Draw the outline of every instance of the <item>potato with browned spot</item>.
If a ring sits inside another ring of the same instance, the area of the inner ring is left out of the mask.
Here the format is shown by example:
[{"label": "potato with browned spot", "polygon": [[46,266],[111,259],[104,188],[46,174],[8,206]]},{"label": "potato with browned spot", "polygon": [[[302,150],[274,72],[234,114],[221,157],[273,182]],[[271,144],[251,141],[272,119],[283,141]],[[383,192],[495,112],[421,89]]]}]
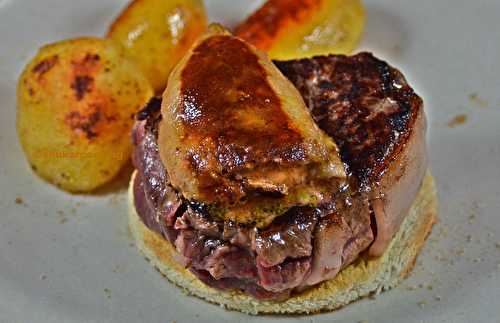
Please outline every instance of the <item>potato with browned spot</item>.
[{"label": "potato with browned spot", "polygon": [[235,28],[235,35],[249,42],[260,49],[267,52],[270,58],[283,60],[331,54],[348,54],[355,49],[363,33],[366,18],[364,6],[360,0],[268,0],[261,7]]},{"label": "potato with browned spot", "polygon": [[161,94],[165,88],[170,72],[176,64],[184,55],[198,36],[207,29],[207,19],[202,0],[133,0],[113,23],[109,29],[107,37],[117,41],[125,47],[150,81],[157,93]]},{"label": "potato with browned spot", "polygon": [[129,160],[131,152],[130,131],[133,124],[134,115],[153,95],[152,87],[140,70],[127,56],[125,50],[110,40],[94,38],[81,38],[55,43],[41,48],[37,54],[28,64],[20,77],[17,90],[17,129],[21,144],[28,160],[37,174],[60,187],[71,192],[88,192],[111,180]]}]

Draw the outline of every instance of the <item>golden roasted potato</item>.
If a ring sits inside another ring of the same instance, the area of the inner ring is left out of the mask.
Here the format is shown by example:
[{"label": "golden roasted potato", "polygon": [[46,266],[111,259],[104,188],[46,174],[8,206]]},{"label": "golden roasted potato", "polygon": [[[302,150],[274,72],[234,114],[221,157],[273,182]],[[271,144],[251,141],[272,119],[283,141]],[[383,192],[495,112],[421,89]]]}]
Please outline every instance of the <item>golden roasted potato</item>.
[{"label": "golden roasted potato", "polygon": [[207,20],[205,10],[201,0],[134,0],[129,5],[113,23],[108,32],[107,37],[121,43],[127,50],[146,75],[155,89],[156,93],[161,94],[165,88],[171,70],[187,51],[198,36],[207,29]]},{"label": "golden roasted potato", "polygon": [[362,34],[366,21],[364,8],[360,0],[268,0],[264,5],[251,15],[235,29],[235,35],[251,43],[261,50],[267,51],[270,58],[282,60],[330,54],[348,54],[356,47]]},{"label": "golden roasted potato", "polygon": [[153,91],[147,79],[133,62],[126,58],[125,50],[110,40],[94,38],[71,39],[43,47],[25,68],[19,80],[17,91],[17,129],[21,144],[32,167],[40,176],[66,190],[73,192],[88,192],[111,180],[127,162],[131,153],[130,130],[134,120],[134,114],[153,96]]}]

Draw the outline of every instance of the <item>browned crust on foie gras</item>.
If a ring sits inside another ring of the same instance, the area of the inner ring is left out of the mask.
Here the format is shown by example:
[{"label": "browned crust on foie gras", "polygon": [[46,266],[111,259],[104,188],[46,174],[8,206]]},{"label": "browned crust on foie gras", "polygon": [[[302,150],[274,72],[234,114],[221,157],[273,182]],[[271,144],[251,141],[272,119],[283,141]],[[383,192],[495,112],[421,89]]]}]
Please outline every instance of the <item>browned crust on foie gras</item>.
[{"label": "browned crust on foie gras", "polygon": [[172,185],[182,193],[185,198],[213,205],[224,212],[215,214],[224,219],[249,224],[266,225],[288,208],[297,205],[315,205],[319,203],[315,198],[320,199],[339,188],[339,182],[345,179],[344,165],[338,155],[338,150],[333,140],[317,128],[297,90],[262,53],[243,41],[224,32],[213,29],[199,40],[172,73],[162,103],[162,119],[159,129],[159,144],[161,158],[170,176]]}]

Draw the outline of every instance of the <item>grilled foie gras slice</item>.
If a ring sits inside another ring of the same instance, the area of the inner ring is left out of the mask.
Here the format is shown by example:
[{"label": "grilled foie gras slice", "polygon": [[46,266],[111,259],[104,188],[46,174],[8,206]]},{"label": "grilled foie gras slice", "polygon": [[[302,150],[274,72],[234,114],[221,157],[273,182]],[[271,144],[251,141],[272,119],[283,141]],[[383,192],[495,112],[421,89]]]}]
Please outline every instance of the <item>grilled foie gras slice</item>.
[{"label": "grilled foie gras slice", "polygon": [[425,136],[426,124],[422,100],[413,90],[399,71],[368,53],[361,53],[353,56],[334,55],[313,57],[309,59],[274,62],[284,75],[298,88],[319,127],[332,137],[339,146],[341,156],[347,167],[351,182],[356,182],[350,188],[356,188],[369,199],[375,217],[376,227],[376,238],[369,250],[370,255],[379,256],[384,252],[407,214],[424,178],[428,162]]},{"label": "grilled foie gras slice", "polygon": [[286,79],[264,54],[245,42],[231,35],[220,26],[212,25],[207,33],[197,41],[171,74],[163,98],[159,137],[160,156],[168,172],[172,185],[187,199],[204,205],[211,214],[224,219],[264,227],[290,207],[298,205],[318,205],[331,200],[345,182],[346,174],[335,143],[316,126],[298,90]]}]

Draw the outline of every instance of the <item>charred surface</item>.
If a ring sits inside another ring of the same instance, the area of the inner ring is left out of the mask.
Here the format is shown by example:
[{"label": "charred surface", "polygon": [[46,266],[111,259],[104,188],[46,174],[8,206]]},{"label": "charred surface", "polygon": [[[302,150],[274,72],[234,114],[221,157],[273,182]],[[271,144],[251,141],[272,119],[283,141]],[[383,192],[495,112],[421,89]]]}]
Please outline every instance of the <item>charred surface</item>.
[{"label": "charred surface", "polygon": [[417,96],[399,71],[391,67],[387,63],[376,58],[371,53],[362,53],[352,56],[334,55],[287,61],[276,61],[275,64],[282,72],[299,90],[319,127],[334,139],[340,150],[342,160],[348,165],[348,171],[358,180],[361,187],[368,187],[370,183],[376,182],[391,162],[399,153],[409,138],[414,124],[423,104],[421,98]]},{"label": "charred surface", "polygon": [[282,0],[276,0],[272,1],[266,1],[264,5],[256,11],[243,22],[236,27],[235,31],[235,35],[252,44],[258,44],[260,49],[267,50],[272,46],[273,42],[280,32],[286,32],[286,26],[294,23],[298,24],[303,23],[319,9],[324,2],[323,0],[302,0],[298,1]]}]

